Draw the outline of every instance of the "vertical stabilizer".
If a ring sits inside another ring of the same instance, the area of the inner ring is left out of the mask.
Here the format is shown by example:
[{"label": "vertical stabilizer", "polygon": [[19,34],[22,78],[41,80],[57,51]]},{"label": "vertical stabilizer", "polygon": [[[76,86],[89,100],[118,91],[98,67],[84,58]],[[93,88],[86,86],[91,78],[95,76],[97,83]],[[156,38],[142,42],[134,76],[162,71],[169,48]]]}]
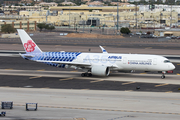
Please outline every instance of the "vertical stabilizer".
[{"label": "vertical stabilizer", "polygon": [[42,51],[41,50],[31,38],[23,29],[17,29],[19,35],[22,42],[24,48],[26,52],[27,53],[31,54],[32,53],[41,53]]}]

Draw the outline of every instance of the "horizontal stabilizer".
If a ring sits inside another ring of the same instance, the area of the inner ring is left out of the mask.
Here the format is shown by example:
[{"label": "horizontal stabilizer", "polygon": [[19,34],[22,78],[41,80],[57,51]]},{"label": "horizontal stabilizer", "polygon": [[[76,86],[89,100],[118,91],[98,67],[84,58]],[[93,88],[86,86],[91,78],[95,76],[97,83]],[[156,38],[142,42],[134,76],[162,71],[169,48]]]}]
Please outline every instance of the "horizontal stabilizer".
[{"label": "horizontal stabilizer", "polygon": [[26,58],[32,58],[36,56],[29,54],[23,54],[19,53],[21,57]]}]

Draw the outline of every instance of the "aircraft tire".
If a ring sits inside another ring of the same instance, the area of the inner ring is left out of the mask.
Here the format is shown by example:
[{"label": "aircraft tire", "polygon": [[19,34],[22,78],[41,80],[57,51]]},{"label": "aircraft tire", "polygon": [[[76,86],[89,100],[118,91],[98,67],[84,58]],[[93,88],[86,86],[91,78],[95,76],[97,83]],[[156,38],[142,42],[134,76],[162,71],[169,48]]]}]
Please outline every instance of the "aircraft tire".
[{"label": "aircraft tire", "polygon": [[160,77],[163,79],[166,77],[163,75]]},{"label": "aircraft tire", "polygon": [[82,72],[81,77],[91,77],[93,75],[90,73],[83,73]]},{"label": "aircraft tire", "polygon": [[89,73],[89,77],[93,76],[91,75],[93,74]]},{"label": "aircraft tire", "polygon": [[84,73],[86,77],[89,77],[89,74],[88,73]]},{"label": "aircraft tire", "polygon": [[81,77],[85,77],[85,74],[83,73],[82,72]]}]

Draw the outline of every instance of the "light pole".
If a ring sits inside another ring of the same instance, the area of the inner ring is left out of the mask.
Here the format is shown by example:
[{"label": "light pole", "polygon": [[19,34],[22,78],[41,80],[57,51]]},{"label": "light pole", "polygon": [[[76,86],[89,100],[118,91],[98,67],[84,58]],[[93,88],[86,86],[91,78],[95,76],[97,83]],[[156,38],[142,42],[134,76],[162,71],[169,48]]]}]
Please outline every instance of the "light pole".
[{"label": "light pole", "polygon": [[114,34],[115,32],[115,25],[116,27],[115,20],[115,16],[113,16],[114,20]]},{"label": "light pole", "polygon": [[171,4],[171,8],[170,21],[170,28],[171,30],[172,22],[172,6]]},{"label": "light pole", "polygon": [[83,20],[83,34],[84,32],[84,28],[85,22],[83,18]]},{"label": "light pole", "polygon": [[163,15],[160,11],[160,27],[161,29],[162,17]]},{"label": "light pole", "polygon": [[119,22],[119,13],[118,6],[118,2],[117,4],[117,34],[118,32],[119,23],[118,25]]},{"label": "light pole", "polygon": [[135,14],[136,18],[136,33],[137,31],[137,27],[138,29],[137,22],[137,2],[136,4],[136,10],[135,8],[136,12]]},{"label": "light pole", "polygon": [[69,8],[69,30],[70,28],[70,6]]}]

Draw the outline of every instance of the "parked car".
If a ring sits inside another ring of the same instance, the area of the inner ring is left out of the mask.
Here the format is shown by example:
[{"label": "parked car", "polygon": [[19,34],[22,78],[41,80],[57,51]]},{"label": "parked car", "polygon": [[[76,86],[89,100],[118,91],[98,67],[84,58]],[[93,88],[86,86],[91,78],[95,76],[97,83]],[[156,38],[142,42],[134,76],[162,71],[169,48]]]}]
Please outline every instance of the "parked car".
[{"label": "parked car", "polygon": [[129,35],[134,35],[134,33],[129,33]]},{"label": "parked car", "polygon": [[178,39],[180,39],[180,36],[175,37]]},{"label": "parked car", "polygon": [[149,35],[142,35],[141,38],[153,38],[155,37],[151,34]]},{"label": "parked car", "polygon": [[141,38],[147,38],[147,36],[146,35],[142,35]]},{"label": "parked car", "polygon": [[151,35],[155,38],[157,38],[157,36],[153,34]]},{"label": "parked car", "polygon": [[143,33],[139,32],[136,32],[136,35],[141,35]]},{"label": "parked car", "polygon": [[172,37],[168,36],[165,38],[172,39],[170,38]]},{"label": "parked car", "polygon": [[174,36],[171,36],[171,39],[176,39],[178,37]]},{"label": "parked car", "polygon": [[146,32],[142,32],[142,35],[147,35],[147,33]]},{"label": "parked car", "polygon": [[153,38],[157,38],[157,36],[153,34],[150,34]]}]

